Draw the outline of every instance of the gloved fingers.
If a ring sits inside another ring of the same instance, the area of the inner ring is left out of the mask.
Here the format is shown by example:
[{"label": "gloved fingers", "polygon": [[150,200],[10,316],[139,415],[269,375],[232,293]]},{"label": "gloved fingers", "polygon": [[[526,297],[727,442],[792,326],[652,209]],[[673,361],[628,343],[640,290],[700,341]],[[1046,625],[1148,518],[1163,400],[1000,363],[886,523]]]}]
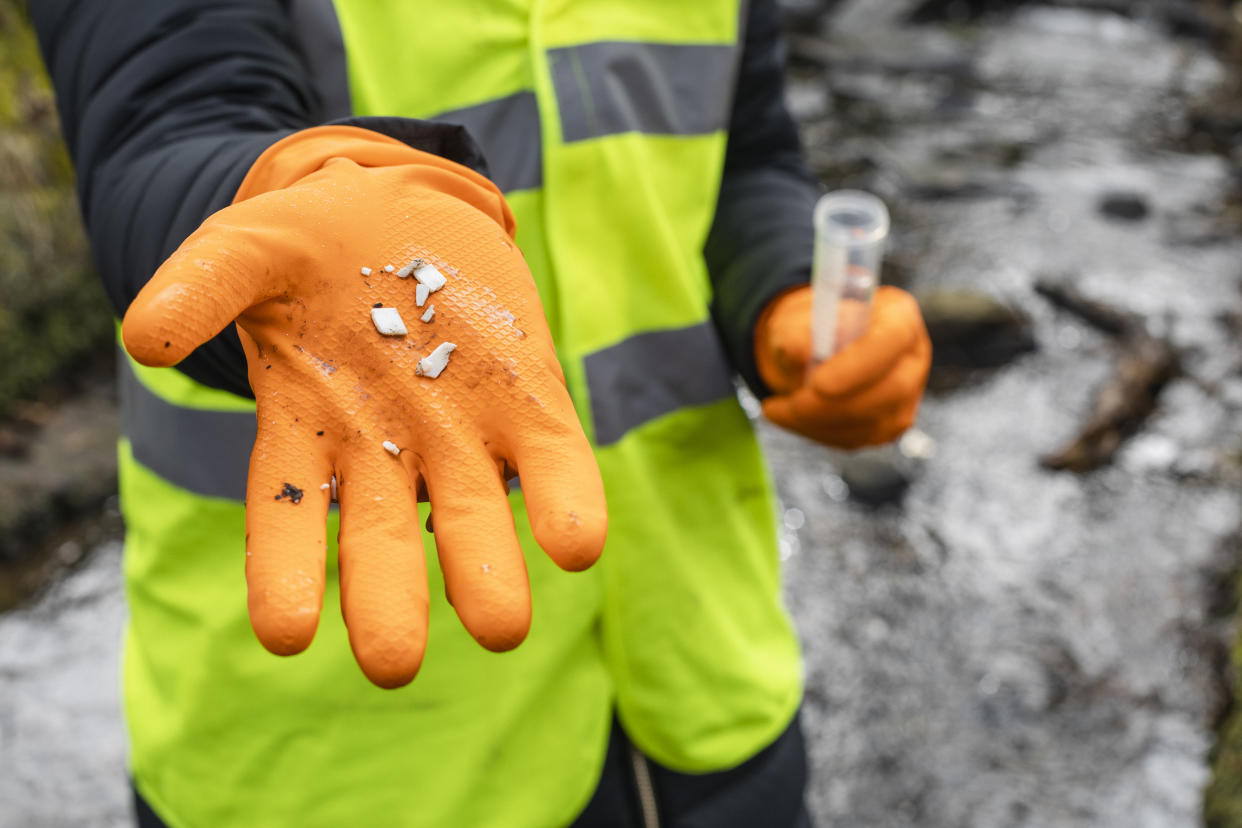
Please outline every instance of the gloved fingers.
[{"label": "gloved fingers", "polygon": [[226,208],[204,222],[157,270],[130,305],[122,323],[122,337],[126,349],[137,361],[150,366],[174,366],[200,345],[212,338],[251,306],[280,293],[272,262],[279,260],[282,268],[296,267],[281,250],[280,256],[273,256],[272,249],[292,246],[286,232],[271,226],[271,219],[263,210],[273,208],[270,203],[284,195],[274,192]]},{"label": "gloved fingers", "polygon": [[823,397],[815,388],[805,389],[812,393],[799,393],[796,398],[796,408],[806,416],[816,417],[827,422],[868,422],[884,416],[920,398],[926,381],[928,366],[916,346],[916,351],[901,358],[886,377],[849,397]]},{"label": "gloved fingers", "polygon": [[901,358],[914,349],[920,340],[926,340],[927,336],[919,308],[911,295],[897,288],[883,286],[877,289],[873,305],[870,325],[863,336],[814,368],[809,381],[821,395],[827,397],[844,397],[856,394],[884,378]]},{"label": "gloved fingers", "polygon": [[[799,431],[799,427],[806,419],[805,413],[800,413],[798,402],[808,396],[808,389],[800,389],[792,394],[768,397],[762,403],[762,410],[765,418],[777,425],[793,431]],[[802,402],[802,410],[808,403]]]},{"label": "gloved fingers", "polygon": [[528,576],[504,486],[494,462],[483,446],[462,440],[447,446],[443,440],[427,463],[427,483],[434,522],[435,541],[449,599],[465,628],[486,649],[503,652],[519,645],[530,629],[531,605]]},{"label": "gloved fingers", "polygon": [[325,487],[331,476],[330,464],[324,456],[301,445],[289,417],[260,408],[258,435],[251,456],[246,498],[246,571],[249,613],[253,629],[261,643],[274,654],[289,655],[303,651],[314,637],[321,609],[325,575],[325,524],[331,492]]},{"label": "gloved fingers", "polygon": [[607,530],[607,510],[602,480],[596,460],[565,392],[562,406],[542,406],[527,417],[515,418],[511,423],[508,442],[520,478],[532,531],[540,546],[558,566],[567,571],[581,571],[592,565],[602,552]]},{"label": "gloved fingers", "polygon": [[337,463],[338,496],[340,507],[339,563],[342,609],[352,650],[363,672],[375,684],[389,689],[407,684],[418,673],[425,650],[428,626],[428,589],[414,484],[403,462],[383,448],[381,440],[362,436]]},{"label": "gloved fingers", "polygon": [[[770,358],[767,363],[770,367],[765,373],[765,379],[774,392],[781,393],[791,391],[803,383],[811,357],[810,312],[808,303],[805,314],[798,317],[796,326],[792,324],[772,331],[769,342]],[[793,318],[785,317],[792,323]]]},{"label": "gloved fingers", "polygon": [[827,446],[848,450],[889,443],[897,438],[913,424],[917,410],[917,402],[913,402],[879,417],[864,421],[830,421],[818,420],[795,412],[793,402],[787,397],[774,397],[764,401],[763,410],[766,418],[777,425]]}]

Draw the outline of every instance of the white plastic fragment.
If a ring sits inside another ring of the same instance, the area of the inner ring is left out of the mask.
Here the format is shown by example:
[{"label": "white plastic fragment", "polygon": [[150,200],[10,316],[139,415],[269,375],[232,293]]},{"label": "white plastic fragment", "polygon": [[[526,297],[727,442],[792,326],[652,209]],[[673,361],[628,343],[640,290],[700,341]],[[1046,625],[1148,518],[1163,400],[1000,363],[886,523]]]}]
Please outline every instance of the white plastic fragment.
[{"label": "white plastic fragment", "polygon": [[429,288],[425,284],[420,282],[416,287],[416,302],[417,306],[421,307],[425,304],[430,292]]},{"label": "white plastic fragment", "polygon": [[370,276],[372,272],[371,268],[365,266],[361,268],[361,275],[366,276]]},{"label": "white plastic fragment", "polygon": [[413,275],[421,284],[426,285],[430,292],[435,292],[442,288],[446,283],[445,277],[434,266],[424,263],[415,270]]},{"label": "white plastic fragment", "polygon": [[427,356],[419,360],[416,366],[416,375],[434,378],[438,377],[447,365],[450,353],[456,349],[455,343],[445,342],[439,345]]},{"label": "white plastic fragment", "polygon": [[435,312],[435,305],[430,305],[420,318],[422,322],[427,323],[431,322]]},{"label": "white plastic fragment", "polygon": [[408,278],[415,269],[421,267],[424,263],[424,259],[416,258],[396,272],[396,275],[400,278]]},{"label": "white plastic fragment", "polygon": [[395,269],[393,265],[389,264],[384,266],[384,271],[390,273],[394,272]]},{"label": "white plastic fragment", "polygon": [[383,448],[394,456],[399,456],[401,449],[394,443],[385,439],[382,443]]},{"label": "white plastic fragment", "polygon": [[397,309],[388,307],[371,308],[371,317],[376,328],[383,336],[404,336],[408,331]]},{"label": "white plastic fragment", "polygon": [[320,486],[320,490],[326,490],[330,489],[331,485],[330,483],[325,483]]}]

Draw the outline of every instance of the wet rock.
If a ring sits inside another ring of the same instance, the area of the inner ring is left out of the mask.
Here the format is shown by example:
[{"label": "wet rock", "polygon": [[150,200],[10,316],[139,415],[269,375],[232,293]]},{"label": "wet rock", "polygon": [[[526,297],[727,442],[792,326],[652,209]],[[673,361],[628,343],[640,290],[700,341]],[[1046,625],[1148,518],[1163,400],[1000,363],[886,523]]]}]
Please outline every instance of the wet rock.
[{"label": "wet rock", "polygon": [[1100,214],[1110,218],[1125,221],[1140,221],[1145,219],[1149,216],[1150,212],[1146,197],[1141,194],[1132,192],[1113,192],[1105,194],[1100,200],[1098,207]]},{"label": "wet rock", "polygon": [[840,476],[847,486],[851,499],[872,507],[900,503],[912,482],[898,455],[891,451],[882,449],[861,451],[848,456],[840,463]]},{"label": "wet rock", "polygon": [[958,289],[944,289],[919,293],[918,299],[933,345],[933,364],[937,366],[970,367],[994,367],[1008,362],[1018,355],[1034,350],[1036,346],[1030,318],[1021,310],[981,292]]},{"label": "wet rock", "polygon": [[116,404],[105,379],[91,392],[46,410],[44,422],[29,437],[20,456],[0,456],[0,610],[22,599],[40,586],[39,577],[47,572],[39,558],[45,555],[55,558],[55,549],[47,549],[47,542],[78,518],[97,513],[116,492],[116,453],[117,421]]}]

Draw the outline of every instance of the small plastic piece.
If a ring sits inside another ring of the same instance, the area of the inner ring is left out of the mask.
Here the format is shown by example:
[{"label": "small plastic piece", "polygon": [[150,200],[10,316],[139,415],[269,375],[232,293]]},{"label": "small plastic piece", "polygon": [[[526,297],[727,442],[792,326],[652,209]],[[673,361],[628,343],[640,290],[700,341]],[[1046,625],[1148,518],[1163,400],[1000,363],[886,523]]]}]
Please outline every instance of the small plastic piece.
[{"label": "small plastic piece", "polygon": [[382,447],[387,451],[394,456],[399,456],[401,449],[393,442],[386,440],[382,442]]},{"label": "small plastic piece", "polygon": [[365,267],[365,266],[361,268],[361,274],[365,277],[371,275],[372,271],[370,267]]},{"label": "small plastic piece", "polygon": [[413,275],[421,284],[426,286],[429,292],[435,292],[442,288],[446,283],[446,278],[434,266],[424,263],[415,270]]},{"label": "small plastic piece", "polygon": [[416,288],[416,305],[421,308],[425,303],[429,295],[430,291],[426,285],[420,282]]},{"label": "small plastic piece", "polygon": [[438,377],[447,365],[450,353],[456,349],[455,343],[445,342],[439,345],[427,356],[419,360],[416,366],[416,375],[432,378]]},{"label": "small plastic piece", "polygon": [[424,264],[424,259],[416,258],[396,272],[396,275],[400,278],[408,278],[414,270]]},{"label": "small plastic piece", "polygon": [[431,322],[435,313],[435,305],[430,305],[420,318],[422,322],[427,323]]},{"label": "small plastic piece", "polygon": [[383,336],[405,336],[408,331],[397,309],[395,308],[380,307],[371,309],[371,317],[376,328]]},{"label": "small plastic piece", "polygon": [[384,266],[384,271],[390,273],[394,272],[395,269],[393,265],[389,264]]}]

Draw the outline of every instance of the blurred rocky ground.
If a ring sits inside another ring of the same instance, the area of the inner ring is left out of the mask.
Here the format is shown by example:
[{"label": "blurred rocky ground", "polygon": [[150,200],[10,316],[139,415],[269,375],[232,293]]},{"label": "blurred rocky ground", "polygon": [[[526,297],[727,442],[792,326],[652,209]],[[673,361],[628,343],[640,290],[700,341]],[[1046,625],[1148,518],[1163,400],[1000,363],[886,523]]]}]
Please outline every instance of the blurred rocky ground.
[{"label": "blurred rocky ground", "polygon": [[[917,430],[896,449],[845,456],[763,428],[782,501],[787,592],[807,653],[806,725],[814,764],[809,798],[821,825],[936,828],[1242,826],[1242,719],[1232,714],[1236,672],[1230,660],[1242,520],[1242,136],[1241,5],[1193,0],[785,0],[791,55],[789,96],[816,171],[828,188],[857,187],[879,193],[892,209],[894,230],[885,278],[918,294],[936,343],[937,363]],[[0,0],[0,371],[0,607],[22,604],[0,620],[0,826],[125,825],[127,805],[115,682],[121,608],[116,535],[110,324],[106,301],[91,279],[50,98],[15,0]],[[1090,437],[1086,471],[1053,470],[1048,457]],[[1146,342],[1165,350],[1169,369],[1143,375]],[[1048,286],[1075,291],[1080,304],[1059,302]]]},{"label": "blurred rocky ground", "polygon": [[[920,295],[937,341],[937,364],[918,426],[925,435],[894,452],[852,457],[817,450],[783,433],[765,431],[785,509],[788,590],[807,651],[814,810],[826,826],[1154,826],[1242,825],[1229,771],[1203,807],[1217,729],[1231,707],[1233,672],[1229,665],[1240,527],[1239,460],[1242,455],[1242,256],[1238,213],[1240,145],[1235,7],[1191,2],[860,2],[791,3],[791,90],[812,161],[826,186],[871,189],[891,204],[895,224],[887,277]],[[1049,455],[1085,434],[1087,423],[1124,393],[1141,397],[1092,437],[1097,459],[1084,474],[1050,469]],[[1171,360],[1143,382],[1133,382],[1133,368],[1149,351],[1152,342]],[[1070,286],[1085,301],[1074,310],[1049,300],[1046,285]]]}]

